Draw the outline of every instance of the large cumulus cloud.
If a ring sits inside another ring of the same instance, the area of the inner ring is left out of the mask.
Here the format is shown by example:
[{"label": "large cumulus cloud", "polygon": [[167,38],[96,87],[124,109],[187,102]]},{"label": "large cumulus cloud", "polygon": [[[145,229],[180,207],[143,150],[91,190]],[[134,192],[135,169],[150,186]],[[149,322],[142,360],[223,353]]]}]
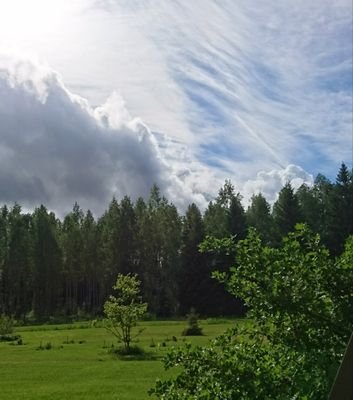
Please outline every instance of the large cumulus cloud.
[{"label": "large cumulus cloud", "polygon": [[127,193],[133,198],[140,196],[146,196],[154,183],[158,184],[165,193],[178,193],[177,202],[181,203],[201,198],[188,190],[173,172],[161,155],[154,135],[142,121],[129,115],[120,96],[115,93],[101,106],[94,109],[82,98],[69,92],[61,81],[60,76],[48,67],[26,60],[21,60],[6,56],[0,56],[0,203],[11,203],[16,201],[30,208],[42,203],[59,212],[66,212],[76,200],[83,208],[90,208],[99,213],[103,211],[113,196],[120,198]]},{"label": "large cumulus cloud", "polygon": [[163,193],[183,212],[192,201],[204,210],[209,200],[214,198],[225,179],[231,179],[237,188],[244,196],[245,206],[252,193],[261,191],[272,203],[284,183],[291,181],[295,187],[302,183],[312,183],[312,177],[295,164],[279,170],[259,172],[256,178],[252,180],[238,173],[232,175],[232,171],[213,168],[198,160],[197,150],[164,134],[154,133],[138,118],[132,118],[126,108],[123,99],[114,92],[103,105],[93,108],[85,99],[70,92],[61,81],[60,75],[47,66],[36,62],[0,54],[0,204],[11,204],[16,201],[28,209],[44,204],[61,215],[69,211],[76,200],[85,209],[91,209],[98,215],[105,210],[113,195],[119,199],[128,194],[133,200],[140,196],[146,197],[155,182]]}]

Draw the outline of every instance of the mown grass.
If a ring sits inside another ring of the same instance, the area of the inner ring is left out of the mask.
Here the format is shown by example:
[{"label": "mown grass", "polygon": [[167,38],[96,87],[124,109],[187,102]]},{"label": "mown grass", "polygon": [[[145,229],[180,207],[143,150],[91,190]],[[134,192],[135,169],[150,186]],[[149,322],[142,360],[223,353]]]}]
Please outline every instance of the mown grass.
[{"label": "mown grass", "polygon": [[140,324],[144,329],[136,344],[144,349],[148,356],[144,359],[129,358],[125,360],[119,359],[109,352],[112,346],[117,345],[112,336],[102,327],[91,327],[90,323],[83,323],[67,325],[49,325],[20,327],[15,331],[22,336],[23,345],[10,344],[6,342],[0,342],[0,399],[5,400],[15,400],[19,399],[32,400],[76,400],[80,399],[131,400],[149,399],[147,392],[154,384],[157,377],[167,377],[171,372],[164,371],[161,359],[172,346],[180,346],[185,340],[194,344],[206,344],[209,340],[233,325],[235,320],[217,320],[200,321],[205,336],[184,338],[180,335],[185,327],[185,321],[148,321]]}]

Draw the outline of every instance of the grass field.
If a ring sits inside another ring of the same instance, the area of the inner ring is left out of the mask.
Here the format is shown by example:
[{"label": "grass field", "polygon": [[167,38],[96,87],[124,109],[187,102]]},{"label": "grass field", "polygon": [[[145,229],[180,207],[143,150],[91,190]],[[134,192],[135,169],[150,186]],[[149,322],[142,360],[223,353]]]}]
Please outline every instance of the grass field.
[{"label": "grass field", "polygon": [[50,400],[76,400],[80,399],[131,400],[150,399],[147,392],[154,384],[157,377],[163,378],[172,372],[164,372],[161,357],[173,346],[181,346],[184,339],[195,344],[205,344],[211,338],[223,332],[234,324],[234,320],[210,320],[201,322],[205,336],[183,338],[181,334],[186,322],[164,321],[143,322],[140,324],[144,329],[137,343],[153,356],[151,360],[120,360],[107,352],[115,339],[102,327],[92,327],[90,323],[80,323],[69,325],[50,325],[21,327],[16,330],[16,334],[20,334],[24,345],[12,345],[7,342],[0,342],[0,400]]}]

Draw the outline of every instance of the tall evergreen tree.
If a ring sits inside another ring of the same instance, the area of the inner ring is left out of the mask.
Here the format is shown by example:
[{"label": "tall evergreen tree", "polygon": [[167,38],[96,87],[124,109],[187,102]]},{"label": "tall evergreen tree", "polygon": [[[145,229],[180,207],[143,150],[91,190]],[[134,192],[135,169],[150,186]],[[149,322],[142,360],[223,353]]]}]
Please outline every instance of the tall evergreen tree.
[{"label": "tall evergreen tree", "polygon": [[62,257],[61,250],[59,246],[55,215],[49,214],[46,208],[42,205],[33,212],[33,258],[34,262],[33,281],[33,311],[37,319],[44,319],[56,313],[60,302]]},{"label": "tall evergreen tree", "polygon": [[313,190],[312,188],[313,194],[317,200],[317,211],[313,212],[318,214],[315,226],[317,226],[317,231],[320,235],[324,244],[329,248],[330,238],[330,231],[329,227],[332,213],[331,211],[334,186],[327,177],[321,174],[318,174],[315,180]]},{"label": "tall evergreen tree", "polygon": [[[205,212],[204,219],[204,223],[206,236],[210,236],[219,239],[232,236],[237,241],[244,239],[246,232],[246,219],[244,210],[241,204],[241,195],[235,193],[234,186],[227,180],[220,190],[218,195],[214,202],[211,202]],[[219,282],[213,280],[209,282],[208,290],[209,296],[204,305],[208,313],[214,315],[224,314],[233,315],[241,315],[243,312],[243,305],[236,299],[228,294]],[[210,277],[215,268],[224,272],[228,272],[232,262],[232,258],[228,255],[224,254],[207,254],[208,269]]]},{"label": "tall evergreen tree", "polygon": [[83,273],[82,256],[83,241],[81,231],[81,226],[84,214],[77,203],[75,203],[71,212],[65,216],[62,226],[61,241],[63,256],[64,289],[65,313],[69,315],[77,313],[79,305],[81,302],[81,289],[83,282],[82,271]]},{"label": "tall evergreen tree", "polygon": [[340,168],[328,202],[328,224],[327,228],[328,232],[328,247],[333,255],[339,255],[343,250],[345,239],[351,234],[353,234],[353,183],[352,172],[348,170],[347,166],[343,163],[342,163]]},{"label": "tall evergreen tree", "polygon": [[121,274],[136,273],[135,261],[136,243],[136,218],[134,208],[132,203],[129,197],[125,196],[120,203],[119,223],[119,233],[117,239],[117,243],[115,244],[118,248],[118,268]]},{"label": "tall evergreen tree", "polygon": [[247,222],[248,226],[254,227],[257,231],[261,238],[265,243],[269,245],[273,242],[274,229],[274,225],[273,220],[271,214],[271,209],[270,205],[265,198],[261,193],[252,196],[251,201],[246,213]]},{"label": "tall evergreen tree", "polygon": [[229,236],[236,236],[237,240],[244,239],[246,232],[246,222],[245,213],[242,205],[241,204],[241,195],[235,193],[234,187],[230,181],[226,180],[224,185],[220,190],[218,195],[215,201],[210,203],[205,212],[204,219],[206,234],[218,238],[223,238]]},{"label": "tall evergreen tree", "polygon": [[5,204],[0,210],[0,315],[6,312],[6,298],[5,300],[6,294],[6,272],[8,256],[8,229],[9,231],[8,222],[8,216],[9,212],[7,207]]},{"label": "tall evergreen tree", "polygon": [[206,256],[199,251],[199,246],[205,237],[204,227],[201,212],[195,204],[191,204],[188,208],[183,222],[182,237],[182,244],[180,254],[180,270],[178,276],[180,309],[180,313],[184,315],[192,308],[203,314],[207,314],[205,307],[206,303],[205,299],[208,295],[209,280],[211,279]]},{"label": "tall evergreen tree", "polygon": [[324,206],[320,198],[317,186],[310,187],[304,183],[296,192],[300,208],[300,214],[302,217],[302,221],[309,225],[314,232],[319,233],[322,226],[322,221]]},{"label": "tall evergreen tree", "polygon": [[147,206],[141,198],[136,203],[135,210],[137,218],[137,242],[136,263],[137,271],[142,282],[142,295],[149,305],[149,311],[161,315],[169,315],[176,312],[178,307],[177,294],[177,273],[179,262],[180,236],[181,234],[181,222],[176,207],[168,202],[166,198],[161,197],[159,187],[154,185],[151,190]]},{"label": "tall evergreen tree", "polygon": [[120,236],[120,228],[119,224],[120,216],[120,207],[118,202],[114,197],[109,205],[108,209],[98,221],[99,239],[99,243],[98,256],[101,264],[102,276],[102,294],[105,299],[110,293],[111,295],[113,285],[119,272],[120,263],[119,256],[119,249],[118,245]]},{"label": "tall evergreen tree", "polygon": [[30,215],[22,215],[20,206],[15,204],[8,216],[9,226],[8,256],[7,263],[7,272],[6,276],[7,280],[6,284],[8,297],[7,300],[7,313],[13,315],[17,318],[24,317],[31,309],[31,304],[32,288],[31,284],[32,244],[30,235],[31,219]]},{"label": "tall evergreen tree", "polygon": [[88,210],[81,224],[82,244],[82,253],[81,260],[83,268],[82,271],[83,275],[82,279],[83,283],[82,292],[83,290],[82,299],[82,304],[79,305],[86,313],[96,313],[100,311],[101,305],[104,299],[100,297],[101,289],[101,274],[98,256],[98,232],[97,225],[90,210]]},{"label": "tall evergreen tree", "polygon": [[300,208],[299,204],[298,199],[290,183],[286,183],[279,193],[277,201],[274,203],[272,216],[273,215],[275,226],[278,233],[278,240],[285,236],[294,229],[296,223],[301,222]]}]

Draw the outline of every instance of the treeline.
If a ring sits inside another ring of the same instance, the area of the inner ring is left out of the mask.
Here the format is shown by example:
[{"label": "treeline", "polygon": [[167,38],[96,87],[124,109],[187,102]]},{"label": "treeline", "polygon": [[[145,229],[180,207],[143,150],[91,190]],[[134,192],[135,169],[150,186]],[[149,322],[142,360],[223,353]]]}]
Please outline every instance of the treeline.
[{"label": "treeline", "polygon": [[210,277],[214,269],[226,271],[233,262],[234,255],[199,252],[199,244],[208,236],[221,238],[233,236],[235,241],[245,238],[248,227],[255,227],[266,244],[276,247],[297,222],[305,222],[319,235],[334,257],[341,253],[346,238],[353,233],[353,175],[343,163],[334,183],[320,174],[311,188],[303,184],[296,192],[289,183],[284,186],[272,208],[262,194],[254,195],[247,210],[243,209],[241,195],[235,191],[231,183],[227,180],[215,200],[210,202],[203,215],[195,204],[191,204],[184,215],[180,215],[174,205],[161,195],[157,186],[153,187],[148,200],[140,198],[134,203],[126,196],[119,202],[114,198],[105,213],[96,220],[90,211],[84,213],[76,203],[72,211],[61,220],[42,205],[31,213],[23,213],[19,204],[9,208],[5,204],[0,210],[0,312],[22,320],[47,320],[53,317],[92,316],[101,314],[103,304],[109,295],[119,273],[137,273],[142,282],[142,296],[149,306],[149,313],[158,316],[168,316],[184,314],[193,307],[203,315],[241,315],[244,311],[241,303],[225,292],[224,287]]}]

